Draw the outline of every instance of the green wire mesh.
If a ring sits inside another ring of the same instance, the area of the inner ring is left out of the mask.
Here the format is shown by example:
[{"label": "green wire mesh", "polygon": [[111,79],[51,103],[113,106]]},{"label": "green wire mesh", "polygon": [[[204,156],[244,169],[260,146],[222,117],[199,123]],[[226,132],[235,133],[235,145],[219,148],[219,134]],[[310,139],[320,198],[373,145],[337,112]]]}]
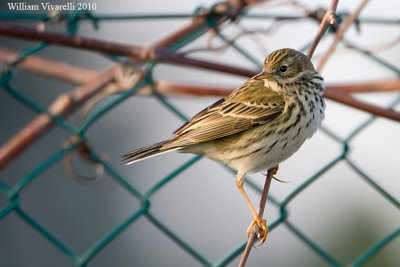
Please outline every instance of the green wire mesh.
[{"label": "green wire mesh", "polygon": [[[219,261],[213,262],[191,245],[190,241],[186,240],[163,223],[149,208],[154,196],[157,192],[187,169],[197,163],[201,157],[196,155],[163,177],[146,192],[142,192],[131,184],[128,179],[119,173],[116,167],[103,160],[101,156],[91,151],[91,157],[96,161],[104,166],[105,172],[130,194],[140,201],[140,207],[83,252],[79,254],[70,248],[43,226],[31,215],[20,207],[20,192],[29,186],[32,181],[40,178],[41,173],[62,159],[69,152],[75,149],[80,143],[73,143],[55,152],[32,170],[11,187],[0,181],[0,190],[8,200],[8,204],[0,209],[0,221],[12,213],[16,214],[68,257],[77,266],[86,266],[100,252],[128,227],[133,224],[141,217],[145,217],[157,228],[196,260],[205,266],[225,266],[240,255],[244,248],[247,240],[233,246],[228,254],[221,256]],[[345,265],[320,246],[291,222],[287,209],[293,199],[300,194],[314,182],[339,163],[344,163],[356,173],[363,181],[379,193],[396,209],[400,209],[400,202],[376,183],[373,177],[371,177],[354,162],[347,157],[351,141],[375,120],[375,116],[371,116],[359,125],[345,138],[338,137],[335,132],[325,128],[320,129],[343,148],[340,153],[307,179],[282,201],[278,201],[271,196],[268,201],[279,208],[280,216],[273,221],[269,221],[270,231],[283,224],[307,246],[329,264],[333,266],[345,266]],[[88,141],[85,133],[95,121],[100,120],[104,114],[134,94],[141,88],[152,83],[153,79],[151,70],[155,67],[155,63],[148,63],[145,67],[146,76],[131,89],[118,94],[109,101],[101,105],[87,116],[84,121],[78,124],[74,124],[67,120],[51,113],[48,109],[22,93],[13,86],[16,70],[11,67],[3,71],[0,81],[1,88],[23,105],[38,113],[48,114],[57,126],[72,135],[78,135],[82,142]],[[72,12],[63,14],[67,19],[67,26],[66,33],[71,34],[77,32],[80,21],[89,20],[96,26],[102,21],[113,20],[156,19],[165,18],[189,18],[193,14],[160,14],[138,15],[131,14],[125,15],[100,15],[89,13]],[[366,250],[357,258],[347,266],[361,266],[377,254],[392,241],[400,236],[400,224],[399,228],[388,234]],[[191,42],[211,28],[215,30],[220,39],[228,40],[215,26],[216,22],[209,16],[209,23],[186,36],[169,47],[170,50],[177,50]],[[0,19],[47,21],[55,19],[46,14],[29,14],[21,12],[4,12],[0,14]],[[178,117],[184,120],[187,119],[180,110],[168,101],[162,94],[154,92],[152,97]],[[31,46],[20,52],[17,62],[21,62],[24,58],[48,47],[47,43],[40,43]],[[235,43],[231,43],[231,48],[245,57],[255,66],[259,67],[260,61],[254,58],[246,49]],[[400,69],[372,54],[364,54],[368,57],[389,70],[400,76]],[[393,21],[389,19],[374,19],[373,23],[399,24],[399,20]],[[275,18],[275,15],[253,15],[241,14],[245,16],[259,18]],[[363,49],[345,39],[344,43],[363,53]],[[392,108],[400,102],[399,93],[387,108]],[[261,194],[262,189],[250,181],[246,182]],[[371,18],[363,20],[371,23]],[[305,45],[303,50],[309,46]]]}]

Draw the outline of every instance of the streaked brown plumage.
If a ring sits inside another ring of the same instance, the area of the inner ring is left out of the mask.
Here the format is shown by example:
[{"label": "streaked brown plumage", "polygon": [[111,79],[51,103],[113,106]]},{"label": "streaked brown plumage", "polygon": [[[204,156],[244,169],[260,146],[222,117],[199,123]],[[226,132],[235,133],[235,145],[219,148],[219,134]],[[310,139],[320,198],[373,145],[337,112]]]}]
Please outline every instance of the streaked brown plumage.
[{"label": "streaked brown plumage", "polygon": [[133,151],[121,157],[128,164],[163,153],[174,150],[187,153],[201,154],[216,161],[225,163],[238,171],[236,180],[237,185],[247,202],[254,218],[252,225],[256,222],[264,231],[261,243],[265,240],[267,233],[266,221],[258,216],[243,188],[245,174],[249,172],[256,172],[273,168],[296,152],[306,139],[311,137],[320,125],[323,118],[325,106],[323,96],[324,85],[322,77],[316,72],[310,60],[304,54],[289,48],[275,51],[268,56],[263,65],[262,72],[251,78],[229,95],[203,110],[174,132],[174,136],[168,140]]}]

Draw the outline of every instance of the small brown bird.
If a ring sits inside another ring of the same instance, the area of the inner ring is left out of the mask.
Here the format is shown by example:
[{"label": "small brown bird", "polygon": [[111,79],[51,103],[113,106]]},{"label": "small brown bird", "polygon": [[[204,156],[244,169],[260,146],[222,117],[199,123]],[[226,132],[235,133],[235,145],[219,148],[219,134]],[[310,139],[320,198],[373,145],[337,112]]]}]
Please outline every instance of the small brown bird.
[{"label": "small brown bird", "polygon": [[252,77],[228,96],[207,107],[174,132],[174,136],[170,139],[129,152],[121,157],[125,164],[129,164],[173,150],[186,153],[191,153],[203,155],[218,162],[222,162],[237,170],[236,184],[246,201],[252,213],[253,221],[250,225],[248,232],[256,222],[263,232],[260,242],[264,242],[268,232],[266,221],[258,216],[243,187],[246,173],[266,170],[276,167],[299,149],[306,139],[311,137],[316,131],[324,117],[325,104],[323,97],[324,86],[323,79],[315,70],[310,60],[303,54],[293,49],[286,48],[272,52],[266,59],[262,67],[262,72]]}]

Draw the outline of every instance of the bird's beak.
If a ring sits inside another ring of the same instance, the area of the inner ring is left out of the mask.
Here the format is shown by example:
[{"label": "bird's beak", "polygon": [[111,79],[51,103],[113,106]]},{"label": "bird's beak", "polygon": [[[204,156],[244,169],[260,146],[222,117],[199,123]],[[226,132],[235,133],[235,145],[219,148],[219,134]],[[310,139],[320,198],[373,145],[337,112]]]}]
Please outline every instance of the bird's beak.
[{"label": "bird's beak", "polygon": [[264,72],[262,72],[252,77],[252,79],[259,80],[260,80],[271,79],[269,78],[273,75],[272,74]]}]

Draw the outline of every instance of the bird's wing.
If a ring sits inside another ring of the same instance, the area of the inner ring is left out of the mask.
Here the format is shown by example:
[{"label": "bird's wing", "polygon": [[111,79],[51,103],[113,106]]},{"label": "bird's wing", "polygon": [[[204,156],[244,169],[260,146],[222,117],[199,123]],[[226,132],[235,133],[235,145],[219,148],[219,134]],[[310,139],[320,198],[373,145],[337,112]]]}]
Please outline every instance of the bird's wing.
[{"label": "bird's wing", "polygon": [[[246,130],[252,127],[266,123],[272,120],[278,116],[283,112],[285,104],[281,96],[264,87],[260,89],[269,91],[263,96],[262,103],[258,102],[254,95],[246,100],[241,97],[242,93],[237,93],[233,98],[232,95],[218,101],[202,111],[195,116],[188,122],[174,132],[175,136],[167,143],[162,147],[166,149],[173,147],[181,147],[212,140],[235,134]],[[246,82],[242,87],[247,85]]]}]

